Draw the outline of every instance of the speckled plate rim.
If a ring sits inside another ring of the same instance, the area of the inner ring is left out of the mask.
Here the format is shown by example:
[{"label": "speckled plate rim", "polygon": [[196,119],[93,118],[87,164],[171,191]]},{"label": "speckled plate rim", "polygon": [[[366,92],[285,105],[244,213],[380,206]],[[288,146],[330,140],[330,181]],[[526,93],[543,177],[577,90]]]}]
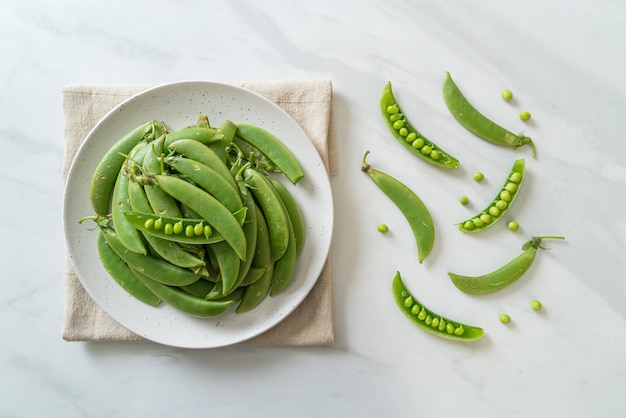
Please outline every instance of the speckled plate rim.
[{"label": "speckled plate rim", "polygon": [[[211,81],[192,80],[169,83],[150,88],[127,99],[104,116],[89,133],[79,148],[68,173],[63,200],[63,218],[66,241],[70,259],[79,280],[92,299],[113,319],[134,333],[151,341],[170,346],[185,348],[215,348],[246,341],[274,327],[292,313],[307,296],[315,284],[323,268],[329,252],[334,218],[332,193],[327,172],[321,157],[301,127],[285,111],[269,100],[245,88]],[[290,190],[300,207],[307,226],[307,238],[292,282],[280,295],[266,298],[261,305],[248,313],[236,314],[234,307],[226,314],[216,318],[195,318],[181,313],[165,304],[157,308],[146,305],[127,294],[108,274],[99,261],[96,248],[96,232],[89,223],[78,224],[78,219],[93,214],[89,198],[89,186],[91,175],[102,155],[124,133],[146,121],[156,119],[164,122],[171,130],[194,124],[200,114],[207,114],[212,125],[217,126],[224,120],[257,124],[272,132],[290,148],[303,167],[305,176],[295,187],[282,176],[277,176]]]}]

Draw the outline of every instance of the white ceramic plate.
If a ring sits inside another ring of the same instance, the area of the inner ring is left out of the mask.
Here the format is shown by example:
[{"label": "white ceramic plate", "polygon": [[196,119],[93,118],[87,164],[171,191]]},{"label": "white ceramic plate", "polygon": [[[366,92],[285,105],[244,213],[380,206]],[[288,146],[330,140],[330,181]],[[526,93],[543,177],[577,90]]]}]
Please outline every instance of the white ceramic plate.
[{"label": "white ceramic plate", "polygon": [[[116,321],[135,333],[149,340],[171,346],[189,348],[207,348],[224,346],[244,341],[262,333],[286,318],[306,297],[316,282],[327,258],[333,228],[333,202],[328,176],[319,154],[299,125],[283,110],[268,100],[248,90],[231,85],[204,81],[190,81],[167,84],[149,89],[128,99],[106,115],[88,135],[78,151],[70,169],[65,187],[63,217],[67,244],[72,263],[80,281],[93,300]],[[146,305],[130,296],[111,278],[100,263],[96,248],[96,234],[93,222],[77,223],[80,218],[94,213],[89,200],[90,177],[101,157],[112,144],[126,132],[148,120],[164,121],[171,130],[194,124],[200,114],[207,114],[212,126],[219,126],[225,119],[259,125],[272,132],[286,144],[298,159],[306,175],[295,187],[282,176],[277,177],[289,188],[300,207],[307,226],[307,239],[292,282],[280,295],[266,298],[255,310],[239,314],[235,313],[235,305],[225,315],[210,319],[201,319],[185,315],[165,304],[157,308]]]}]

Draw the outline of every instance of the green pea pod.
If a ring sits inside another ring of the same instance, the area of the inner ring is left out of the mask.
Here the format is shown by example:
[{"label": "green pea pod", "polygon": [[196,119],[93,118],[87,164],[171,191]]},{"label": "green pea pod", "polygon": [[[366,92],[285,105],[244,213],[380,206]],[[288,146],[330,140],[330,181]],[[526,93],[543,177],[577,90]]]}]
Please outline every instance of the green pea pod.
[{"label": "green pea pod", "polygon": [[176,287],[168,286],[158,282],[146,275],[141,273],[138,269],[133,269],[133,273],[141,280],[143,284],[166,303],[179,311],[191,316],[204,318],[215,317],[222,315],[228,311],[231,306],[235,303],[235,300],[230,300],[216,301],[214,300],[208,301],[202,298],[196,297]]},{"label": "green pea pod", "polygon": [[208,127],[200,127],[194,126],[177,130],[166,134],[164,141],[164,148],[167,149],[172,143],[182,139],[190,139],[206,145],[217,143],[223,139],[223,134],[212,128]]},{"label": "green pea pod", "polygon": [[239,222],[231,212],[220,202],[208,193],[182,179],[172,176],[162,175],[158,175],[153,178],[161,188],[175,199],[195,211],[219,233],[223,236],[225,241],[231,245],[241,260],[245,260],[246,254],[246,242],[245,235]]},{"label": "green pea pod", "polygon": [[199,142],[191,140],[183,139],[184,140],[179,140],[169,145],[169,149],[192,160],[208,166],[220,174],[230,183],[233,188],[237,189],[237,185],[227,165],[213,149]]},{"label": "green pea pod", "polygon": [[524,179],[525,163],[525,159],[520,159],[515,161],[511,170],[504,184],[496,196],[485,209],[471,218],[459,224],[459,230],[466,232],[476,232],[484,230],[495,224],[499,219],[503,218],[505,214],[511,206],[518,194]]},{"label": "green pea pod", "polygon": [[227,179],[216,171],[209,167],[203,164],[184,157],[177,156],[175,157],[169,157],[165,159],[166,164],[194,182],[217,199],[232,212],[235,212],[243,207],[243,203],[237,188],[233,188]]},{"label": "green pea pod", "polygon": [[165,284],[175,286],[180,286],[190,284],[198,280],[200,276],[195,274],[190,270],[178,267],[164,260],[148,255],[143,255],[129,251],[119,240],[115,232],[112,228],[104,228],[104,237],[107,243],[128,266],[139,270],[153,279]]},{"label": "green pea pod", "polygon": [[306,231],[302,214],[293,196],[286,187],[279,181],[270,177],[270,181],[280,197],[290,218],[295,240],[296,248],[296,257],[298,259],[303,250],[306,237]]},{"label": "green pea pod", "polygon": [[118,175],[113,191],[112,202],[112,221],[118,237],[122,244],[131,251],[141,254],[146,255],[147,251],[141,235],[137,229],[133,227],[125,217],[123,213],[131,209],[129,197],[129,178],[122,169]]},{"label": "green pea pod", "polygon": [[242,227],[243,230],[246,237],[246,250],[247,252],[245,260],[240,260],[240,265],[237,277],[234,283],[228,287],[224,284],[224,293],[229,294],[242,284],[250,270],[256,249],[257,237],[257,206],[251,194],[249,192],[243,196],[247,210],[246,213],[246,219]]},{"label": "green pea pod", "polygon": [[[154,213],[162,216],[173,217],[182,217],[179,204],[174,197],[158,186],[148,181],[144,188],[149,201]],[[165,138],[161,137],[151,144],[151,150],[146,153],[144,160],[144,167],[145,173],[149,175],[161,174],[166,170],[161,158],[164,153],[163,143]]]},{"label": "green pea pod", "polygon": [[236,310],[237,314],[249,311],[258,306],[267,296],[271,287],[274,269],[274,264],[272,259],[270,237],[268,226],[262,211],[257,206],[257,241],[254,258],[252,264],[253,268],[263,269],[264,273],[259,279],[247,286],[241,301]]},{"label": "green pea pod", "polygon": [[408,290],[402,280],[400,273],[398,271],[393,280],[392,287],[392,291],[394,299],[398,307],[405,315],[408,318],[421,329],[434,335],[447,339],[462,341],[475,341],[480,339],[484,336],[484,332],[482,328],[470,325],[467,325],[440,315],[430,310],[417,300]]},{"label": "green pea pod", "polygon": [[246,275],[246,276],[240,285],[241,287],[245,287],[250,285],[256,282],[262,278],[265,273],[267,269],[266,267],[251,267]]},{"label": "green pea pod", "polygon": [[457,121],[468,130],[477,136],[491,143],[499,145],[517,148],[527,144],[531,146],[533,158],[536,154],[534,144],[530,138],[523,135],[516,135],[502,127],[486,117],[469,103],[450,76],[447,71],[443,86],[443,98],[449,110]]},{"label": "green pea pod", "polygon": [[259,205],[264,214],[268,225],[271,241],[271,248],[273,261],[280,259],[286,251],[289,244],[290,237],[289,232],[290,224],[289,217],[279,196],[266,176],[260,172],[251,168],[246,168],[244,172],[245,181]]},{"label": "green pea pod", "polygon": [[105,241],[103,232],[99,230],[97,238],[97,249],[99,257],[105,269],[116,282],[126,291],[132,296],[145,303],[152,306],[158,306],[161,300],[156,296],[140,281],[136,277],[131,271],[124,261],[117,255]]},{"label": "green pea pod", "polygon": [[209,253],[214,259],[219,271],[219,284],[222,289],[223,294],[226,294],[234,288],[239,274],[240,265],[241,265],[239,257],[232,247],[225,242],[220,242],[206,247]]},{"label": "green pea pod", "polygon": [[403,214],[407,220],[415,237],[418,251],[418,260],[421,264],[432,250],[435,238],[435,232],[433,220],[427,208],[418,196],[410,189],[398,180],[387,174],[374,169],[366,162],[366,158],[370,151],[366,151],[362,161],[362,171],[368,174],[380,189],[390,198]]},{"label": "green pea pod", "polygon": [[[289,243],[285,252],[282,257],[275,262],[274,269],[274,273],[270,295],[271,296],[275,296],[281,293],[288,285],[292,280],[295,270],[298,256],[297,251],[297,244],[292,221],[288,216]],[[284,203],[281,198],[281,202],[283,205],[283,209],[288,215],[289,213],[285,207]]]},{"label": "green pea pod", "polygon": [[125,161],[127,154],[142,140],[149,141],[154,139],[160,125],[157,121],[150,121],[135,128],[119,139],[104,155],[98,163],[91,178],[90,187],[90,197],[93,208],[98,215],[105,216],[109,214],[111,195],[117,176]]},{"label": "green pea pod", "polygon": [[294,184],[298,183],[304,176],[302,169],[296,158],[282,141],[266,130],[258,126],[244,123],[237,124],[237,136],[244,141],[252,145],[260,151],[273,162],[288,179]]},{"label": "green pea pod", "polygon": [[558,236],[535,236],[522,246],[523,253],[500,268],[487,274],[479,276],[464,276],[452,273],[448,273],[454,284],[457,288],[466,293],[474,295],[481,295],[493,293],[511,285],[521,277],[533,263],[538,248],[544,248],[540,245],[543,239],[564,239],[564,237]]},{"label": "green pea pod", "polygon": [[189,285],[178,287],[182,290],[194,296],[205,299],[213,290],[216,284],[214,282],[204,279],[199,279],[199,280]]},{"label": "green pea pod", "polygon": [[460,164],[458,160],[429,140],[416,129],[410,122],[400,107],[393,93],[391,82],[388,82],[385,87],[380,102],[381,112],[387,126],[395,138],[406,148],[423,159],[433,164],[446,168],[457,168]]}]

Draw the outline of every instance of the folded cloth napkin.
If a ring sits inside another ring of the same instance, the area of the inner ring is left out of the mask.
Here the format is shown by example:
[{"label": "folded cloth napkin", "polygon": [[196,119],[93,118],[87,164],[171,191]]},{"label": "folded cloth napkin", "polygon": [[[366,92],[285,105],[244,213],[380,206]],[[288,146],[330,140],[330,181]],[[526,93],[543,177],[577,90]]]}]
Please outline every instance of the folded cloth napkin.
[{"label": "folded cloth napkin", "polygon": [[[251,82],[232,83],[262,95],[284,109],[301,126],[318,150],[330,174],[335,174],[337,166],[334,152],[333,131],[331,112],[332,85],[330,80],[308,80],[303,81]],[[266,346],[294,346],[331,345],[334,340],[332,314],[332,288],[330,258],[329,258],[314,288],[297,309],[279,324],[262,334],[243,343]],[[77,85],[64,87],[62,93],[65,122],[65,139],[63,175],[65,179],[75,154],[87,134],[106,113],[123,101],[149,87],[145,85],[126,85],[108,86]],[[122,326],[106,314],[89,296],[76,276],[68,257],[66,258],[65,297],[65,316],[62,336],[67,341],[147,341]]]}]

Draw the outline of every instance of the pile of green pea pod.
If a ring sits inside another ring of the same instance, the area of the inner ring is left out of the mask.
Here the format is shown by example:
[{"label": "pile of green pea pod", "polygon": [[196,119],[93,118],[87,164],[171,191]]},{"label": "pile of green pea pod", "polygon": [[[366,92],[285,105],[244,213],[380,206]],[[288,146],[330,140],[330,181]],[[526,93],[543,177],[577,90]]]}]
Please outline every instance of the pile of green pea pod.
[{"label": "pile of green pea pod", "polygon": [[132,296],[155,307],[164,302],[186,314],[198,317],[214,317],[224,314],[237,302],[236,313],[251,311],[267,297],[281,293],[290,283],[305,241],[305,228],[302,215],[294,198],[285,185],[268,173],[280,173],[295,185],[304,177],[301,166],[285,144],[267,130],[255,125],[226,120],[218,127],[211,127],[207,115],[201,115],[195,125],[171,131],[155,120],[144,123],[120,138],[100,160],[91,178],[90,197],[95,214],[79,220],[93,220],[98,224],[97,248],[100,260],[112,278]]},{"label": "pile of green pea pod", "polygon": [[[412,190],[390,175],[373,168],[365,161],[370,151],[366,151],[361,168],[396,205],[405,217],[415,236],[418,253],[418,260],[421,264],[433,248],[435,237],[435,228],[428,208]],[[408,119],[393,94],[391,83],[389,81],[384,88],[380,101],[381,114],[390,132],[404,147],[423,160],[440,167],[451,169],[459,167],[460,161],[420,133]],[[487,118],[471,105],[447,72],[443,85],[443,100],[454,118],[464,127],[478,137],[493,144],[514,148],[529,145],[535,158],[535,146],[530,138],[522,134],[516,135]],[[402,312],[419,327],[440,337],[463,341],[473,341],[483,338],[483,329],[446,318],[425,307],[407,289],[398,271],[392,282],[392,290],[395,301]],[[479,276],[468,276],[452,273],[448,273],[453,284],[460,290],[471,295],[482,295],[496,292],[514,283],[529,269],[544,239],[565,239],[560,236],[534,236],[522,246],[522,253],[498,269]],[[492,226],[502,218],[514,202],[523,183],[525,168],[525,159],[517,159],[495,197],[481,212],[458,224],[459,230],[466,233],[477,233]],[[511,92],[507,90],[508,95],[504,99],[510,99]]]}]

